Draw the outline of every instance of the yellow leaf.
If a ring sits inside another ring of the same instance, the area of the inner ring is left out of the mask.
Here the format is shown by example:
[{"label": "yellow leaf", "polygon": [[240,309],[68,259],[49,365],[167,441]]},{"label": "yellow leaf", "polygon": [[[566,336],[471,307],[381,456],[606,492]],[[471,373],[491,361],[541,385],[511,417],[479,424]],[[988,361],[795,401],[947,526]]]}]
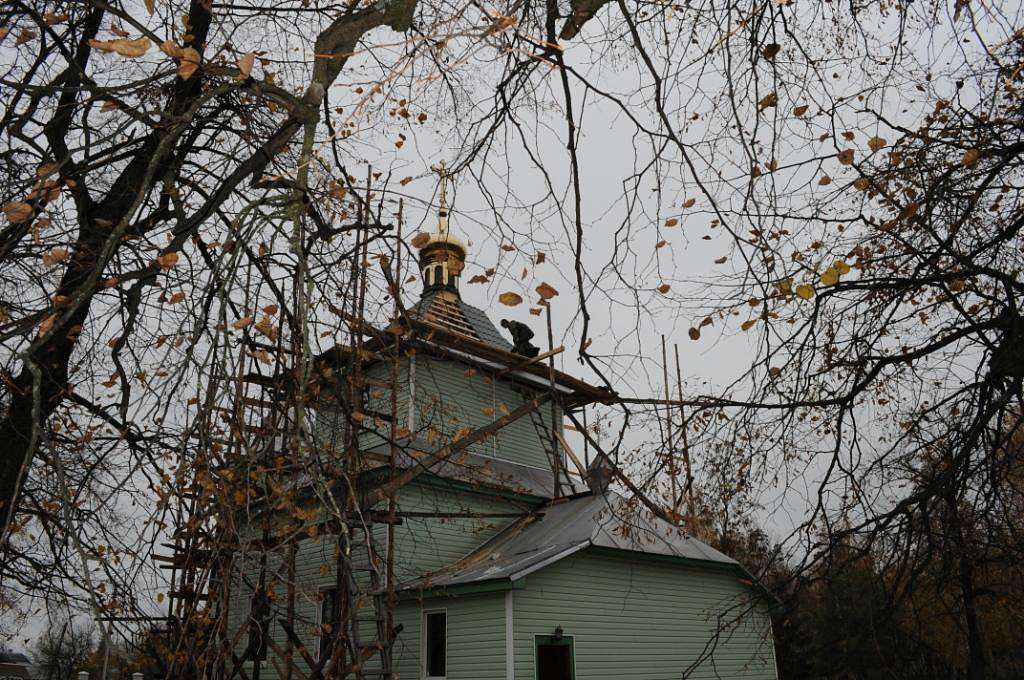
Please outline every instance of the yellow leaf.
[{"label": "yellow leaf", "polygon": [[741,325],[741,328],[744,332],[748,330],[756,324],[757,320],[755,317],[754,319],[750,319],[746,321]]},{"label": "yellow leaf", "polygon": [[499,295],[499,302],[507,306],[516,306],[522,303],[523,299],[519,294],[512,292],[504,292]]},{"label": "yellow leaf", "polygon": [[801,298],[805,300],[811,299],[815,295],[815,290],[813,286],[809,284],[799,284],[795,290],[796,294]]},{"label": "yellow leaf", "polygon": [[826,271],[822,273],[820,281],[825,286],[832,286],[838,283],[840,276],[838,271],[833,267],[829,267]]},{"label": "yellow leaf", "polygon": [[844,275],[848,274],[851,270],[850,266],[846,262],[842,260],[837,260],[832,266],[838,271],[840,275]]}]

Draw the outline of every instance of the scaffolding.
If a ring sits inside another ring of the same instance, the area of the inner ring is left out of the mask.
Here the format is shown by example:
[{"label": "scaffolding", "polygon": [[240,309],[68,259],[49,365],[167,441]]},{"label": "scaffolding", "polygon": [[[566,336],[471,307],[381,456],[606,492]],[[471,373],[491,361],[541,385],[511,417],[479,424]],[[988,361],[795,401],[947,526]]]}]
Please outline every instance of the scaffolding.
[{"label": "scaffolding", "polygon": [[[401,296],[403,207],[399,203],[392,253],[374,255],[392,302],[391,325],[382,330],[366,320],[371,235],[380,231],[381,202],[373,215],[370,171],[357,222],[351,229],[354,241],[344,304],[337,309],[347,343],[317,357],[310,357],[303,338],[261,333],[255,324],[243,325],[233,362],[209,379],[203,403],[198,404],[192,443],[179,465],[170,501],[174,526],[163,553],[152,556],[168,574],[165,676],[174,677],[258,680],[269,671],[285,680],[317,680],[321,678],[394,678],[392,652],[400,627],[396,626],[395,528],[408,513],[399,512],[395,494],[430,465],[409,464],[400,444],[410,439],[399,414],[400,364],[417,345],[480,359],[495,377],[516,371],[545,380],[546,388],[523,393],[524,403],[489,423],[435,449],[429,462],[439,463],[492,436],[509,424],[529,414],[551,459],[553,496],[557,499],[573,488],[563,454],[570,456],[583,476],[586,471],[555,426],[558,409],[576,409],[610,395],[556,371],[549,314],[547,353],[527,360],[409,311]],[[333,547],[334,588],[322,595],[317,622],[317,649],[308,648],[297,603],[297,559],[303,541],[311,536],[325,537]],[[335,431],[338,446],[309,448],[315,437],[306,412],[329,400],[343,417]],[[303,502],[300,492],[314,470],[326,486]],[[368,363],[387,363],[386,377],[367,375]],[[386,454],[366,444],[368,433],[386,441]],[[558,381],[571,385],[570,397],[555,389]],[[551,428],[540,412],[549,403]],[[363,481],[371,472],[375,481],[369,488]],[[270,633],[274,627],[284,633],[283,639]],[[452,515],[439,508],[436,517]]]}]

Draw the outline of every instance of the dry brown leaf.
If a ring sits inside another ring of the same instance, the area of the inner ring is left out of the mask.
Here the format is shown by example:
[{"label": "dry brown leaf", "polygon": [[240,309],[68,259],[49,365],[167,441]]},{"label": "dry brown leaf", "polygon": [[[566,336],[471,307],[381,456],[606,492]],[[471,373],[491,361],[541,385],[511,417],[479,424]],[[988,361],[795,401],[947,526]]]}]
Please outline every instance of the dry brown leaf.
[{"label": "dry brown leaf", "polygon": [[183,80],[188,80],[198,69],[201,58],[198,52],[193,47],[185,47],[182,51],[180,65],[179,63],[178,74]]},{"label": "dry brown leaf", "polygon": [[546,261],[546,254],[543,252],[536,252],[535,263],[540,265]]},{"label": "dry brown leaf", "polygon": [[780,44],[774,43],[766,45],[762,51],[762,56],[769,61],[774,60],[781,48]]},{"label": "dry brown leaf", "polygon": [[962,159],[962,163],[964,167],[973,167],[977,162],[979,158],[980,154],[978,150],[974,148],[967,150]]},{"label": "dry brown leaf", "polygon": [[691,327],[688,332],[690,339],[696,341],[700,339],[701,334],[699,328],[695,327]]},{"label": "dry brown leaf", "polygon": [[758,106],[759,110],[763,110],[769,108],[777,106],[778,102],[778,97],[777,93],[773,92],[766,95],[758,102]]},{"label": "dry brown leaf", "polygon": [[694,206],[696,201],[696,199],[691,197],[686,200],[683,204],[683,208],[690,208]]},{"label": "dry brown leaf", "polygon": [[253,323],[256,317],[251,315],[239,319],[232,324],[232,328],[236,330],[240,330],[245,328]]},{"label": "dry brown leaf", "polygon": [[868,140],[868,147],[872,152],[876,152],[886,147],[888,142],[883,138],[875,136]]},{"label": "dry brown leaf", "polygon": [[249,78],[255,61],[255,53],[251,51],[243,55],[236,61],[242,78]]},{"label": "dry brown leaf", "polygon": [[45,266],[49,267],[64,261],[68,259],[69,254],[67,248],[54,248],[42,256],[42,261]]},{"label": "dry brown leaf", "polygon": [[852,165],[854,158],[854,153],[852,149],[844,149],[838,153],[837,158],[839,162],[843,165]]},{"label": "dry brown leaf", "polygon": [[412,182],[413,181],[413,177],[412,176],[408,176],[404,178],[399,182],[401,186],[405,186]]},{"label": "dry brown leaf", "polygon": [[662,294],[666,294],[670,291],[671,287],[668,283],[663,283],[656,289]]},{"label": "dry brown leaf", "polygon": [[146,54],[150,48],[152,44],[148,37],[143,36],[139,38],[130,40],[125,38],[103,41],[93,39],[89,40],[89,45],[94,48],[106,52],[111,52],[126,58],[135,58],[140,57]]},{"label": "dry brown leaf", "polygon": [[507,306],[516,306],[522,303],[523,299],[519,294],[512,292],[504,292],[499,295],[499,302]]},{"label": "dry brown leaf", "polygon": [[69,18],[69,15],[65,13],[58,13],[48,12],[43,15],[44,20],[47,25],[55,25],[61,23],[65,21]]},{"label": "dry brown leaf", "polygon": [[14,46],[19,46],[37,37],[37,33],[36,32],[26,28],[23,28],[15,41]]},{"label": "dry brown leaf", "polygon": [[42,336],[48,333],[52,328],[54,324],[58,317],[59,316],[55,313],[48,316],[40,323],[38,331],[39,336]]},{"label": "dry brown leaf", "polygon": [[31,205],[24,202],[17,201],[4,204],[2,210],[11,223],[19,223],[31,218],[34,212]]},{"label": "dry brown leaf", "polygon": [[419,232],[411,239],[410,244],[413,247],[419,249],[423,247],[428,243],[430,239],[430,235],[425,232]]},{"label": "dry brown leaf", "polygon": [[806,113],[808,109],[808,105],[801,105],[793,108],[793,115],[797,117],[801,117]]},{"label": "dry brown leaf", "polygon": [[817,184],[820,186],[825,186],[830,185],[832,181],[831,177],[827,175],[824,175],[818,180]]},{"label": "dry brown leaf", "polygon": [[177,292],[171,296],[168,301],[170,305],[174,305],[180,303],[186,299],[186,294],[183,292]]},{"label": "dry brown leaf", "polygon": [[546,282],[542,282],[539,286],[536,287],[536,291],[543,300],[548,300],[559,294],[558,291]]},{"label": "dry brown leaf", "polygon": [[164,269],[170,269],[177,265],[179,258],[179,256],[177,252],[172,251],[161,255],[156,258],[158,264]]},{"label": "dry brown leaf", "polygon": [[741,324],[741,330],[746,331],[748,330],[756,324],[758,319],[754,318],[755,319],[750,319]]},{"label": "dry brown leaf", "polygon": [[537,307],[534,308],[529,308],[529,312],[531,315],[538,316],[541,314],[543,308]]},{"label": "dry brown leaf", "polygon": [[661,248],[667,245],[667,241],[665,240],[659,240],[661,241],[657,242],[655,247],[660,249]]},{"label": "dry brown leaf", "polygon": [[183,48],[170,40],[165,40],[160,44],[160,49],[163,53],[172,58],[180,58],[184,52]]},{"label": "dry brown leaf", "polygon": [[671,218],[667,220],[666,219],[664,226],[667,227],[673,227],[678,226],[679,222],[677,218]]}]

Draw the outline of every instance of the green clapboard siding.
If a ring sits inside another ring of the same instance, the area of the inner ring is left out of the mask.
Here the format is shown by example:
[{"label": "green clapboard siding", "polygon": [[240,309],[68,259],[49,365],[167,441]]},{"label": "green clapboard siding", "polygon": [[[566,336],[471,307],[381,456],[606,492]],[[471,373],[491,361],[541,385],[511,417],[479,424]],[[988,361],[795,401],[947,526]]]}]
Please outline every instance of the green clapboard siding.
[{"label": "green clapboard siding", "polygon": [[[514,520],[513,518],[406,518],[395,529],[395,568],[397,582],[406,581],[432,572],[458,561]],[[421,479],[401,489],[396,498],[398,509],[403,512],[490,513],[518,513],[529,509],[521,504],[486,494],[467,491],[461,492],[441,480]]]},{"label": "green clapboard siding", "polygon": [[[686,678],[770,680],[776,679],[770,624],[765,605],[749,602],[755,591],[739,581],[738,573],[727,570],[596,554],[587,549],[526,577],[525,588],[514,590],[515,679],[528,680],[535,678],[534,635],[550,635],[560,625],[566,635],[574,636],[577,679],[678,680],[688,668],[694,667]],[[726,628],[715,636],[719,624]]]},{"label": "green clapboard siding", "polygon": [[393,661],[400,680],[419,680],[422,676],[421,655],[422,616],[425,611],[446,610],[448,627],[447,636],[448,680],[505,680],[505,630],[504,595],[499,593],[459,598],[436,598],[404,603],[396,611],[396,622],[404,625],[394,648]]}]

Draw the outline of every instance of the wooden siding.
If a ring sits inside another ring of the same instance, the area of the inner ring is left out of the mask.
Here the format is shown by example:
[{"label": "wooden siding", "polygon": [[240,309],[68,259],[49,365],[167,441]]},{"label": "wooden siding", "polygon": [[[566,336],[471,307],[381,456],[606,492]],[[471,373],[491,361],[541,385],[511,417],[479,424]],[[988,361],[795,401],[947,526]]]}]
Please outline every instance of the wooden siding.
[{"label": "wooden siding", "polygon": [[457,598],[438,598],[402,603],[396,614],[396,622],[404,625],[396,644],[393,659],[399,680],[419,680],[422,676],[421,655],[422,615],[424,611],[447,610],[447,680],[505,680],[505,636],[504,593]]},{"label": "wooden siding", "polygon": [[[683,565],[651,559],[614,557],[585,550],[526,577],[524,589],[514,591],[515,669],[516,680],[532,680],[535,676],[534,635],[550,635],[560,625],[565,635],[574,637],[577,679],[677,680],[693,665],[689,679],[772,680],[776,677],[769,619],[764,604],[750,604],[755,590],[739,581],[739,574],[725,569]],[[716,636],[720,624],[724,629]]]}]

